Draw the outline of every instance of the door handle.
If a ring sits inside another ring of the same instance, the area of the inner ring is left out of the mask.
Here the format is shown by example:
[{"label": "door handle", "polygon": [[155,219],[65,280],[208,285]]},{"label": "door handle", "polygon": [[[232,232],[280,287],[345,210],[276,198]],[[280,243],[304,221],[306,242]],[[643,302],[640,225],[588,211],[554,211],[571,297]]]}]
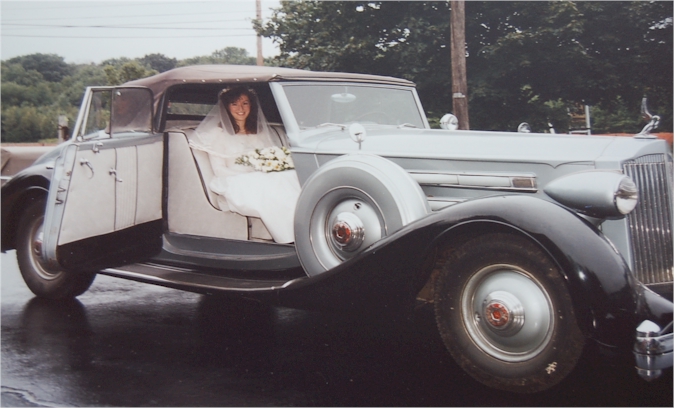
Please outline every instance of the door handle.
[{"label": "door handle", "polygon": [[90,169],[92,174],[90,178],[93,178],[94,174],[94,170],[93,166],[87,159],[81,158],[80,160],[80,164],[81,166],[85,166],[86,165]]},{"label": "door handle", "polygon": [[100,152],[100,148],[104,145],[103,144],[102,142],[98,142],[93,145],[92,150],[94,153],[98,153]]},{"label": "door handle", "polygon": [[117,182],[123,182],[123,180],[122,179],[118,177],[116,169],[111,168],[109,171],[110,176],[111,175],[114,175],[116,183]]}]

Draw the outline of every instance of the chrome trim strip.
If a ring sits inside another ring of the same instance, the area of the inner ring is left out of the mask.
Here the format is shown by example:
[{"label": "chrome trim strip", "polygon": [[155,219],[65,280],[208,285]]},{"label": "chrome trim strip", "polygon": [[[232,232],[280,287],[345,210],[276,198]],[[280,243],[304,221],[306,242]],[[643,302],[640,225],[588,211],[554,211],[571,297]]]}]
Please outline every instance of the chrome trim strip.
[{"label": "chrome trim strip", "polygon": [[456,173],[446,172],[439,172],[423,170],[408,170],[408,172],[421,186],[442,186],[462,188],[475,188],[514,191],[534,193],[538,191],[536,180],[536,175],[528,173],[520,174],[488,173],[472,173],[460,172]]}]

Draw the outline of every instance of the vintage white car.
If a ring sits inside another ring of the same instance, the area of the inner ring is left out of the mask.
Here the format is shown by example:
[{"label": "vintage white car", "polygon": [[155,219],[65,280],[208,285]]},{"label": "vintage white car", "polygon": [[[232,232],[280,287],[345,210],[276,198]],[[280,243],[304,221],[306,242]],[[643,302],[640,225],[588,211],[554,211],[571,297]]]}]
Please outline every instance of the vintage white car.
[{"label": "vintage white car", "polygon": [[[673,251],[672,232],[672,157],[668,145],[645,132],[629,138],[430,129],[413,83],[402,79],[358,74],[314,72],[273,67],[221,66],[182,67],[117,87],[88,87],[71,138],[2,186],[2,251],[15,249],[26,284],[40,297],[74,297],[86,291],[98,273],[207,294],[224,293],[291,307],[402,312],[422,297],[433,302],[440,335],[452,356],[473,377],[491,387],[518,392],[537,392],[555,385],[572,371],[587,342],[594,342],[618,356],[635,359],[639,374],[649,380],[673,365],[672,314]],[[194,147],[195,132],[226,88],[242,85],[254,90],[280,146],[289,148],[301,188],[293,220],[294,243],[275,243],[261,219],[222,209],[209,184],[214,177],[207,153]],[[121,101],[133,101],[134,121],[128,122]]]}]

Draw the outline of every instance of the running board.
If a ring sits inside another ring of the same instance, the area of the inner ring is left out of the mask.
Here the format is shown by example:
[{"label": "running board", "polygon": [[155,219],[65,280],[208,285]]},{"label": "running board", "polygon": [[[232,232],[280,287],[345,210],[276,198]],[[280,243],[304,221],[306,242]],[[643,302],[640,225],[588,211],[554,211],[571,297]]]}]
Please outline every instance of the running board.
[{"label": "running board", "polygon": [[177,289],[199,292],[222,291],[251,292],[269,292],[284,288],[303,278],[280,280],[251,280],[218,276],[205,274],[192,269],[161,265],[152,263],[139,263],[116,268],[110,268],[103,270],[100,274],[154,284]]}]

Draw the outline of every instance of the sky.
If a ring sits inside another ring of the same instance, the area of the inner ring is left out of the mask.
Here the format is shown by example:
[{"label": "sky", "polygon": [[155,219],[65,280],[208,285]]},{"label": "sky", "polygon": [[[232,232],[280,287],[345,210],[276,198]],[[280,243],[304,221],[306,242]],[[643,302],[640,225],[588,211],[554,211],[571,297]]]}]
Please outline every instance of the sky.
[{"label": "sky", "polygon": [[[1,33],[0,40],[1,60],[34,53],[55,54],[64,57],[66,62],[78,64],[99,63],[107,59],[124,57],[135,58],[158,52],[170,58],[182,59],[210,54],[225,47],[238,47],[246,49],[250,56],[256,57],[256,35],[252,27],[252,20],[256,18],[256,0],[178,0],[66,1],[0,0],[0,15]],[[271,9],[280,7],[279,0],[261,0],[262,17],[265,22],[272,14]],[[263,57],[269,57],[279,54],[278,47],[269,39],[263,38]]]}]

